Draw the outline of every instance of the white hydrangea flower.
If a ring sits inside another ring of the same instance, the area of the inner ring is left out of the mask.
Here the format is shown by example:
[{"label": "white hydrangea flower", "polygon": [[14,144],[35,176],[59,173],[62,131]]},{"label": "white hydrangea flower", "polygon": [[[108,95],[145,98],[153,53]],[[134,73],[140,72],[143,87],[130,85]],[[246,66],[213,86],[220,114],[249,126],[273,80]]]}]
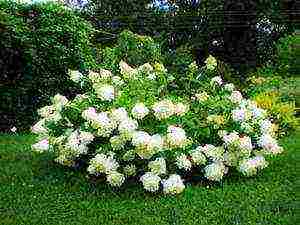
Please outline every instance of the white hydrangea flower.
[{"label": "white hydrangea flower", "polygon": [[133,67],[130,67],[127,63],[122,60],[121,60],[119,64],[121,73],[122,74],[124,78],[129,79],[134,78],[136,76],[137,72],[137,70],[132,68]]},{"label": "white hydrangea flower", "polygon": [[126,165],[123,169],[124,172],[126,176],[135,176],[136,174],[136,166],[132,164],[128,165]]},{"label": "white hydrangea flower", "polygon": [[68,102],[68,99],[66,97],[59,94],[56,94],[53,98],[52,103],[53,101],[53,105],[56,110],[60,112],[63,108]]},{"label": "white hydrangea flower", "polygon": [[209,96],[207,93],[207,92],[204,91],[195,95],[196,99],[200,102],[203,102],[208,100]]},{"label": "white hydrangea flower", "polygon": [[157,152],[162,150],[164,146],[164,141],[162,136],[158,134],[153,134],[155,135],[152,135],[148,144],[148,148],[152,151]]},{"label": "white hydrangea flower", "polygon": [[95,157],[90,160],[90,164],[87,170],[90,174],[98,175],[101,173],[109,174],[117,170],[119,166],[118,162],[114,159],[112,155],[108,155],[108,156],[102,153],[101,154],[97,154]]},{"label": "white hydrangea flower", "polygon": [[56,145],[63,145],[64,144],[67,137],[67,135],[61,135],[61,136],[51,139],[51,144]]},{"label": "white hydrangea flower", "polygon": [[268,154],[272,154],[276,155],[277,154],[282,153],[283,149],[283,148],[279,146],[277,140],[270,135],[268,134],[263,134],[259,139],[258,141],[258,145],[264,149]]},{"label": "white hydrangea flower", "polygon": [[102,137],[106,137],[110,136],[110,135],[116,127],[117,125],[115,122],[110,119],[107,112],[96,113],[94,109],[92,108],[90,108],[82,112],[82,114],[83,118],[87,120],[90,124],[92,128],[97,129],[97,135]]},{"label": "white hydrangea flower", "polygon": [[108,84],[103,84],[98,87],[99,86],[94,86],[95,92],[96,90],[97,95],[101,100],[106,101],[113,101],[115,97],[115,90],[113,86]]},{"label": "white hydrangea flower", "polygon": [[207,160],[201,149],[201,146],[198,147],[190,152],[190,155],[193,163],[198,166],[203,165],[205,164]]},{"label": "white hydrangea flower", "polygon": [[60,154],[55,160],[55,162],[56,162],[62,165],[72,167],[70,166],[74,166],[75,161],[74,160],[74,156],[72,154],[74,153],[70,152],[65,152],[64,154]]},{"label": "white hydrangea flower", "polygon": [[237,144],[239,142],[239,138],[240,138],[238,133],[234,131],[235,132],[228,133],[230,134],[225,134],[223,137],[223,141],[224,141],[226,146],[228,147],[228,146]]},{"label": "white hydrangea flower", "polygon": [[255,156],[255,157],[243,160],[240,164],[238,168],[238,169],[243,175],[248,176],[252,176],[256,175],[257,171],[266,168],[268,165],[268,163],[263,156]]},{"label": "white hydrangea flower", "polygon": [[234,151],[227,151],[224,153],[223,160],[224,164],[227,166],[237,166],[238,163],[240,159],[240,154],[239,156],[238,152]]},{"label": "white hydrangea flower", "polygon": [[145,73],[149,73],[153,72],[154,69],[153,68],[149,63],[146,63],[138,67],[138,71],[141,71]]},{"label": "white hydrangea flower", "polygon": [[168,179],[167,179],[162,182],[163,184],[163,192],[166,194],[178,194],[184,191],[185,186],[180,176],[176,174],[171,174],[173,175],[170,175]]},{"label": "white hydrangea flower", "polygon": [[224,87],[225,90],[230,92],[234,91],[235,87],[234,84],[230,83],[229,84],[225,84]]},{"label": "white hydrangea flower", "polygon": [[159,176],[151,172],[148,172],[141,176],[140,181],[142,182],[144,189],[150,192],[155,192],[159,190],[161,179]]},{"label": "white hydrangea flower", "polygon": [[156,79],[156,74],[154,73],[149,73],[149,75],[147,77],[148,80],[152,80],[152,81]]},{"label": "white hydrangea flower", "polygon": [[49,143],[48,139],[45,139],[41,140],[38,142],[32,145],[32,148],[34,151],[42,153],[43,152],[48,151],[50,146]]},{"label": "white hydrangea flower", "polygon": [[269,120],[267,119],[265,119],[261,121],[260,124],[260,132],[263,134],[268,134],[273,135],[275,130],[274,128],[275,128],[274,124]]},{"label": "white hydrangea flower", "polygon": [[136,155],[135,150],[127,150],[129,151],[125,152],[122,158],[124,161],[130,161],[134,160]]},{"label": "white hydrangea flower", "polygon": [[16,133],[17,131],[17,129],[14,125],[10,130],[11,132]]},{"label": "white hydrangea flower", "polygon": [[136,153],[143,159],[147,159],[151,158],[154,154],[162,150],[163,146],[163,140],[161,136],[157,134],[152,136],[151,136],[147,133],[142,131],[138,131],[134,133],[132,140],[133,145],[136,146]]},{"label": "white hydrangea flower", "polygon": [[122,121],[119,125],[118,129],[120,133],[121,136],[126,140],[128,140],[132,138],[132,136],[138,127],[138,124],[136,120],[133,120],[129,118],[126,118],[128,119]]},{"label": "white hydrangea flower", "polygon": [[252,110],[258,107],[257,106],[257,105],[255,101],[248,99],[243,99],[240,104],[241,107],[244,107],[250,109],[248,110]]},{"label": "white hydrangea flower", "polygon": [[82,79],[84,77],[83,74],[78,71],[73,70],[69,70],[69,71],[68,73],[71,80],[76,83],[79,83]]},{"label": "white hydrangea flower", "polygon": [[242,108],[237,108],[239,109],[232,110],[232,117],[234,121],[239,122],[244,122],[250,119],[251,119],[251,115],[250,111],[246,110],[248,109]]},{"label": "white hydrangea flower", "polygon": [[82,117],[86,120],[90,121],[93,120],[97,120],[97,113],[95,108],[93,107],[89,107],[89,108],[83,111],[82,113]]},{"label": "white hydrangea flower", "polygon": [[132,143],[136,148],[136,153],[143,159],[148,159],[152,157],[157,151],[157,149],[155,148],[151,148],[150,149],[149,144],[151,140],[151,136],[147,133],[143,131],[138,131],[133,134]]},{"label": "white hydrangea flower", "polygon": [[233,91],[229,97],[230,101],[236,104],[238,104],[243,100],[243,96],[242,96],[241,92],[237,91]]},{"label": "white hydrangea flower", "polygon": [[216,162],[215,162],[206,166],[204,169],[205,173],[204,176],[208,179],[212,181],[221,181],[226,171],[226,167],[225,166],[222,162],[218,161]]},{"label": "white hydrangea flower", "polygon": [[122,174],[116,171],[111,171],[107,176],[107,180],[110,185],[115,187],[119,187],[123,184],[125,180],[125,176]]},{"label": "white hydrangea flower", "polygon": [[78,157],[79,155],[87,153],[88,149],[87,145],[93,141],[94,137],[91,133],[75,130],[75,131],[71,133],[69,137],[67,138],[66,147],[66,148],[71,150],[74,154],[74,156]]},{"label": "white hydrangea flower", "polygon": [[229,133],[225,130],[219,130],[218,132],[218,136],[223,139],[224,136],[228,134]]},{"label": "white hydrangea flower", "polygon": [[126,142],[121,136],[117,135],[118,136],[114,136],[110,138],[110,143],[113,150],[119,150],[123,148]]},{"label": "white hydrangea flower", "polygon": [[133,133],[132,142],[133,145],[137,147],[146,147],[150,141],[151,140],[151,136],[146,132],[142,131],[137,131]]},{"label": "white hydrangea flower", "polygon": [[169,146],[169,147],[174,148],[180,148],[184,147],[187,143],[188,142],[185,131],[182,128],[174,126],[169,126],[167,132],[167,142]]},{"label": "white hydrangea flower", "polygon": [[62,119],[62,115],[57,111],[51,115],[47,118],[45,118],[47,122],[52,122],[56,123],[60,121]]},{"label": "white hydrangea flower", "polygon": [[158,158],[153,161],[150,161],[148,164],[148,168],[149,168],[151,172],[157,175],[159,175],[166,174],[167,170],[166,172],[166,162],[164,158]]},{"label": "white hydrangea flower", "polygon": [[102,125],[103,127],[108,126],[112,123],[112,121],[109,117],[109,114],[106,112],[99,112],[101,113],[97,113],[97,116],[95,121],[97,125],[98,123],[100,128]]},{"label": "white hydrangea flower", "polygon": [[221,86],[223,83],[223,81],[221,77],[220,76],[216,76],[212,78],[211,81],[211,85],[216,85]]},{"label": "white hydrangea flower", "polygon": [[90,81],[94,84],[102,82],[101,81],[101,77],[99,73],[93,71],[89,71],[88,77]]},{"label": "white hydrangea flower", "polygon": [[47,134],[48,130],[45,127],[45,125],[46,119],[43,119],[39,121],[34,125],[33,126],[31,129],[31,131],[35,134]]},{"label": "white hydrangea flower", "polygon": [[119,124],[120,123],[123,121],[128,120],[128,114],[125,108],[123,107],[119,107],[121,108],[113,109],[111,111],[111,115],[110,115],[113,121],[114,121]]},{"label": "white hydrangea flower", "polygon": [[185,114],[188,110],[189,107],[186,105],[182,103],[178,103],[174,105],[174,113],[179,116],[181,116]]},{"label": "white hydrangea flower", "polygon": [[142,103],[136,103],[131,112],[133,117],[136,119],[140,119],[140,120],[144,118],[144,117],[148,115],[149,111],[149,109]]},{"label": "white hydrangea flower", "polygon": [[191,169],[192,165],[191,161],[189,160],[185,154],[180,154],[180,155],[176,157],[176,164],[179,169],[184,169],[182,170],[189,171]]},{"label": "white hydrangea flower", "polygon": [[111,79],[113,75],[112,75],[111,71],[107,70],[101,68],[99,72],[101,79],[105,80],[110,79]]},{"label": "white hydrangea flower", "polygon": [[112,84],[115,86],[120,87],[125,84],[124,83],[124,82],[121,77],[117,76],[113,76],[112,79]]},{"label": "white hydrangea flower", "polygon": [[243,136],[245,137],[240,137],[239,142],[239,147],[243,150],[247,152],[248,152],[252,151],[253,147],[251,140],[251,138],[247,136]]},{"label": "white hydrangea flower", "polygon": [[38,110],[38,114],[43,118],[49,118],[55,111],[55,110],[54,106],[50,105],[52,106],[46,106],[39,109]]},{"label": "white hydrangea flower", "polygon": [[152,109],[153,109],[155,117],[159,120],[165,119],[171,116],[175,113],[174,104],[169,100],[163,100],[154,104]]},{"label": "white hydrangea flower", "polygon": [[255,119],[261,119],[266,117],[267,115],[267,114],[266,110],[256,107],[255,107],[251,109],[252,115]]}]

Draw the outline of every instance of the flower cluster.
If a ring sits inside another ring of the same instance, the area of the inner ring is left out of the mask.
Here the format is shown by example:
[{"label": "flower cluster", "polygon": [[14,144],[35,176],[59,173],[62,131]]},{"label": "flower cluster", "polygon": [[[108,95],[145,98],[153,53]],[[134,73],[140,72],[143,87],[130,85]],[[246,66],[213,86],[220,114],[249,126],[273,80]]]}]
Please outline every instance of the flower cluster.
[{"label": "flower cluster", "polygon": [[214,57],[210,55],[205,61],[206,65],[206,68],[210,71],[216,70],[215,69],[217,66],[217,61]]},{"label": "flower cluster", "polygon": [[174,104],[172,101],[168,100],[163,100],[154,104],[152,108],[154,112],[155,117],[159,120],[161,120],[169,118],[171,116],[176,115],[181,116],[185,114],[188,110],[188,106],[182,103],[180,103]]},{"label": "flower cluster", "polygon": [[185,131],[181,127],[173,126],[169,126],[167,132],[166,141],[169,147],[172,148],[181,148],[185,147],[188,143],[188,139],[187,139]]},{"label": "flower cluster", "polygon": [[109,114],[107,112],[103,112],[97,113],[95,108],[91,107],[82,112],[82,117],[88,122],[91,127],[97,130],[97,135],[102,137],[106,137],[110,136],[114,129],[116,128],[117,124],[116,122],[109,118]]}]

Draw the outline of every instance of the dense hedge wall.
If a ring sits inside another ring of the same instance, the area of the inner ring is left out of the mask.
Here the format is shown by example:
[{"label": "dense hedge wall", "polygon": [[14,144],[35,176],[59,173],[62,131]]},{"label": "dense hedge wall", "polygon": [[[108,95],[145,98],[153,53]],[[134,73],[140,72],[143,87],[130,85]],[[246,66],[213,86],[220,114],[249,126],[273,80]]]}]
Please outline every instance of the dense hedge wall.
[{"label": "dense hedge wall", "polygon": [[15,126],[21,130],[26,130],[31,123],[35,120],[35,110],[42,105],[46,104],[50,96],[58,92],[67,95],[72,95],[72,90],[76,87],[68,81],[67,69],[71,68],[83,70],[93,66],[95,62],[91,39],[93,35],[93,27],[83,19],[75,12],[60,5],[50,3],[29,5],[0,0],[0,44],[1,48],[0,55],[0,91],[1,95],[0,106],[0,130],[5,131]]}]

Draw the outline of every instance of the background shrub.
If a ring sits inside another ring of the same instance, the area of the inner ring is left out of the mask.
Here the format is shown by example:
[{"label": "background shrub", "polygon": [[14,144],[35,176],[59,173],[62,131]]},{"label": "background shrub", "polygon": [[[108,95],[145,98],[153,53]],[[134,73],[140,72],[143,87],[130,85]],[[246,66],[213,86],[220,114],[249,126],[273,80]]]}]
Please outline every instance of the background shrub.
[{"label": "background shrub", "polygon": [[126,30],[121,33],[118,36],[117,44],[113,47],[105,47],[102,49],[98,49],[100,53],[100,62],[99,66],[114,71],[112,72],[117,72],[119,68],[119,62],[122,60],[126,61],[129,65],[134,66],[138,66],[148,62],[152,63],[161,61],[162,59],[160,47],[151,37],[138,35]]},{"label": "background shrub", "polygon": [[91,0],[85,15],[93,24],[97,28],[112,34],[109,35],[101,33],[97,35],[98,42],[106,42],[115,41],[116,35],[127,29],[139,34],[146,35],[162,40],[161,44],[164,53],[171,50],[177,52],[176,48],[181,48],[186,45],[190,46],[190,53],[194,52],[197,63],[202,61],[208,56],[204,54],[197,54],[197,52],[208,52],[234,67],[235,69],[240,71],[239,76],[245,81],[246,70],[250,68],[255,68],[256,65],[262,65],[273,58],[275,53],[275,42],[281,37],[293,32],[297,20],[293,17],[292,10],[296,8],[295,1],[266,0],[262,1],[204,0],[185,1],[173,0],[160,1],[154,0],[128,0],[120,1],[98,0]]},{"label": "background shrub", "polygon": [[36,116],[35,110],[39,107],[47,103],[50,96],[58,92],[67,95],[72,95],[73,91],[76,91],[74,86],[68,79],[67,68],[82,69],[92,67],[95,63],[95,59],[91,43],[93,29],[91,25],[83,19],[75,12],[58,4],[50,3],[29,5],[0,0],[0,43],[1,47],[0,72],[1,80],[0,89],[1,94],[0,113],[0,130],[3,131],[15,126],[21,130],[25,130],[29,128]]},{"label": "background shrub", "polygon": [[294,35],[290,35],[286,37],[279,39],[278,44],[277,42],[276,49],[277,53],[275,58],[276,60],[276,65],[278,73],[279,73],[283,76],[295,75],[299,75],[300,73],[300,60],[299,62],[300,56],[300,36],[296,34]]}]

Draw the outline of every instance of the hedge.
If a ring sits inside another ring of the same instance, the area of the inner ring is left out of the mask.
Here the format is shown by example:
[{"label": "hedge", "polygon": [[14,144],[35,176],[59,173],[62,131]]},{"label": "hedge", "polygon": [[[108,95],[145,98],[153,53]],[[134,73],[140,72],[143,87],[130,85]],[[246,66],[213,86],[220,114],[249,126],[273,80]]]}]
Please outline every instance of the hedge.
[{"label": "hedge", "polygon": [[1,48],[0,53],[0,90],[1,94],[0,107],[0,131],[6,131],[14,126],[21,130],[27,130],[35,119],[37,108],[45,104],[49,101],[48,97],[56,93],[64,94],[67,96],[72,95],[72,90],[77,89],[68,80],[67,69],[70,68],[83,70],[92,67],[95,63],[95,59],[91,40],[94,30],[90,24],[80,17],[78,13],[61,5],[53,3],[21,4],[10,1],[6,1],[0,0],[0,44]]}]

